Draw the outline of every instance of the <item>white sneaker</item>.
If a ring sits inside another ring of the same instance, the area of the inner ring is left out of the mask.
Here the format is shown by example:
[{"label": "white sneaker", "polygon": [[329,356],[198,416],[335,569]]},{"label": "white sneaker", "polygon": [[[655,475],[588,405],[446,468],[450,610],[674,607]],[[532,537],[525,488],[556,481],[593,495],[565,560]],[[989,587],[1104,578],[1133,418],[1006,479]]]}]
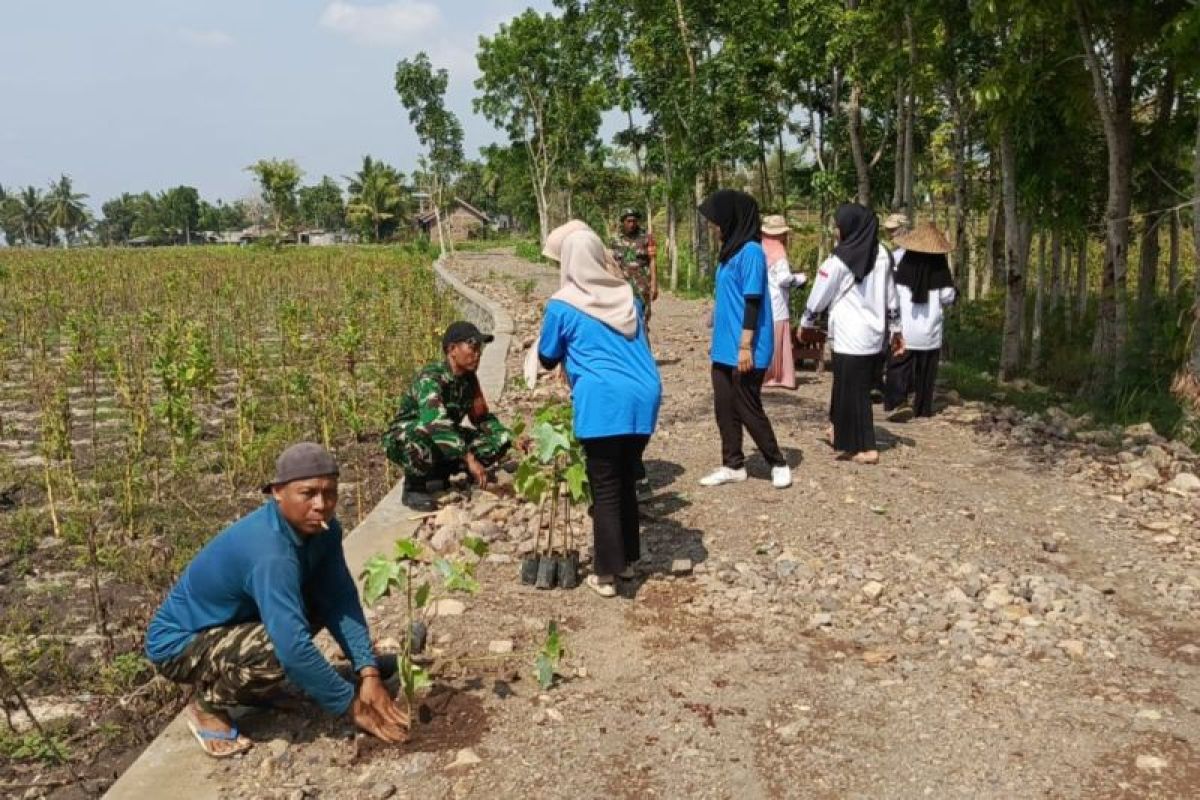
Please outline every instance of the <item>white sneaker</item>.
[{"label": "white sneaker", "polygon": [[786,465],[772,467],[771,473],[773,486],[778,489],[788,488],[792,483],[792,478],[790,468]]},{"label": "white sneaker", "polygon": [[728,483],[741,482],[747,480],[747,473],[744,468],[738,469],[733,469],[722,466],[703,478],[699,481],[700,485],[708,487],[717,486]]}]

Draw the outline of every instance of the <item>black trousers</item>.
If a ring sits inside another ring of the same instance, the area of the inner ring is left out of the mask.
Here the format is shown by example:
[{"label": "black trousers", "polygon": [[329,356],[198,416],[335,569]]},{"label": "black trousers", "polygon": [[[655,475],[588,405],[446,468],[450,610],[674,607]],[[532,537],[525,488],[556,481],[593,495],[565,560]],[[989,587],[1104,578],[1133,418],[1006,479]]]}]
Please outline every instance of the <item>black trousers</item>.
[{"label": "black trousers", "polygon": [[765,375],[765,369],[756,369],[746,373],[739,373],[735,367],[714,363],[712,367],[712,377],[715,415],[721,439],[723,465],[734,470],[744,468],[745,457],[743,450],[743,426],[748,432],[767,462],[772,466],[786,466],[786,460],[779,447],[772,426],[763,409],[761,391]]},{"label": "black trousers", "polygon": [[879,357],[875,355],[849,355],[834,352],[832,363],[833,383],[830,408],[830,420],[834,428],[834,447],[836,451],[854,454],[877,449],[873,423],[873,416],[870,395],[875,379]]},{"label": "black trousers", "polygon": [[934,409],[933,404],[935,387],[940,355],[940,349],[916,350],[909,349],[901,356],[892,358],[889,362],[887,374],[887,386],[885,400],[885,409],[890,410],[897,407],[911,395],[914,395],[913,410],[915,416],[932,416]]},{"label": "black trousers", "polygon": [[594,572],[598,575],[615,575],[640,558],[640,526],[636,484],[639,466],[649,439],[647,435],[622,435],[580,439],[586,455],[586,467],[593,498]]}]

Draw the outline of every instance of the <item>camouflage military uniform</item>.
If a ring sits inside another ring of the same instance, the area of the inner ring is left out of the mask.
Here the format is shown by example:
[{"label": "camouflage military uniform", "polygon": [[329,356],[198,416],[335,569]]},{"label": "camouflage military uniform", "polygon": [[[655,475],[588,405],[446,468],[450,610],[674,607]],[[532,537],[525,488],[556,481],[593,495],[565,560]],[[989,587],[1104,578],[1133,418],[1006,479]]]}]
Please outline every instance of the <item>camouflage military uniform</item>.
[{"label": "camouflage military uniform", "polygon": [[635,294],[641,302],[645,321],[649,322],[651,315],[651,305],[652,299],[650,261],[656,250],[656,246],[652,236],[644,231],[639,231],[635,236],[630,237],[621,232],[612,240],[610,247],[613,257],[634,290]]},{"label": "camouflage military uniform", "polygon": [[240,704],[253,705],[268,699],[283,686],[287,677],[275,653],[274,645],[261,622],[247,622],[231,626],[211,628],[198,633],[181,654],[159,665],[158,669],[164,677],[178,683],[193,685],[203,701],[212,706],[227,707]]},{"label": "camouflage military uniform", "polygon": [[[493,464],[508,450],[512,442],[511,433],[495,416],[489,413],[475,373],[456,377],[445,361],[425,366],[415,377],[410,387],[400,400],[399,409],[383,438],[384,447],[388,457],[403,468],[406,477],[414,479],[443,478],[460,469],[468,451],[485,465]],[[474,427],[469,429],[461,424],[468,417]]]}]

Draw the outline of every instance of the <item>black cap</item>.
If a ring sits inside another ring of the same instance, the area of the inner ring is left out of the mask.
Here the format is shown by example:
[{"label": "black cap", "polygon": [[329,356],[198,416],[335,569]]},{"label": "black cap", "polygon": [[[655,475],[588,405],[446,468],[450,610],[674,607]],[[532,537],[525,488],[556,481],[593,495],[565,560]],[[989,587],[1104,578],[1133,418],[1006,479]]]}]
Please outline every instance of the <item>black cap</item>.
[{"label": "black cap", "polygon": [[640,212],[635,208],[630,207],[622,211],[620,218],[621,222],[630,217],[640,220],[641,216]]},{"label": "black cap", "polygon": [[494,336],[482,333],[475,324],[465,321],[455,321],[449,325],[443,336],[442,343],[443,352],[447,351],[451,345],[460,342],[475,340],[481,343],[489,343],[494,340]]},{"label": "black cap", "polygon": [[325,476],[338,476],[339,472],[337,464],[331,453],[319,444],[308,442],[302,442],[289,447],[277,458],[275,474],[271,481],[262,487],[263,493],[269,493],[273,487],[285,484],[292,481]]}]

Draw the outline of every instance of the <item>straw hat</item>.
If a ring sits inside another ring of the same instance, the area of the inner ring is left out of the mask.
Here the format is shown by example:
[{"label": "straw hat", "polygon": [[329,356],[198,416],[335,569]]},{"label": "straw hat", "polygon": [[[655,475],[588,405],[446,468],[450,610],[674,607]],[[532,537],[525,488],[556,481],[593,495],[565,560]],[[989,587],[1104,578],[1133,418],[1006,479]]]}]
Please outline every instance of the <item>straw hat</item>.
[{"label": "straw hat", "polygon": [[768,235],[777,236],[785,234],[791,230],[784,216],[776,214],[763,217],[761,228],[761,232]]},{"label": "straw hat", "polygon": [[885,230],[894,231],[902,228],[906,229],[910,227],[910,220],[904,213],[892,213],[885,218],[882,226]]},{"label": "straw hat", "polygon": [[896,238],[895,245],[909,251],[932,254],[949,254],[954,248],[945,236],[931,223],[920,223],[912,232]]}]

